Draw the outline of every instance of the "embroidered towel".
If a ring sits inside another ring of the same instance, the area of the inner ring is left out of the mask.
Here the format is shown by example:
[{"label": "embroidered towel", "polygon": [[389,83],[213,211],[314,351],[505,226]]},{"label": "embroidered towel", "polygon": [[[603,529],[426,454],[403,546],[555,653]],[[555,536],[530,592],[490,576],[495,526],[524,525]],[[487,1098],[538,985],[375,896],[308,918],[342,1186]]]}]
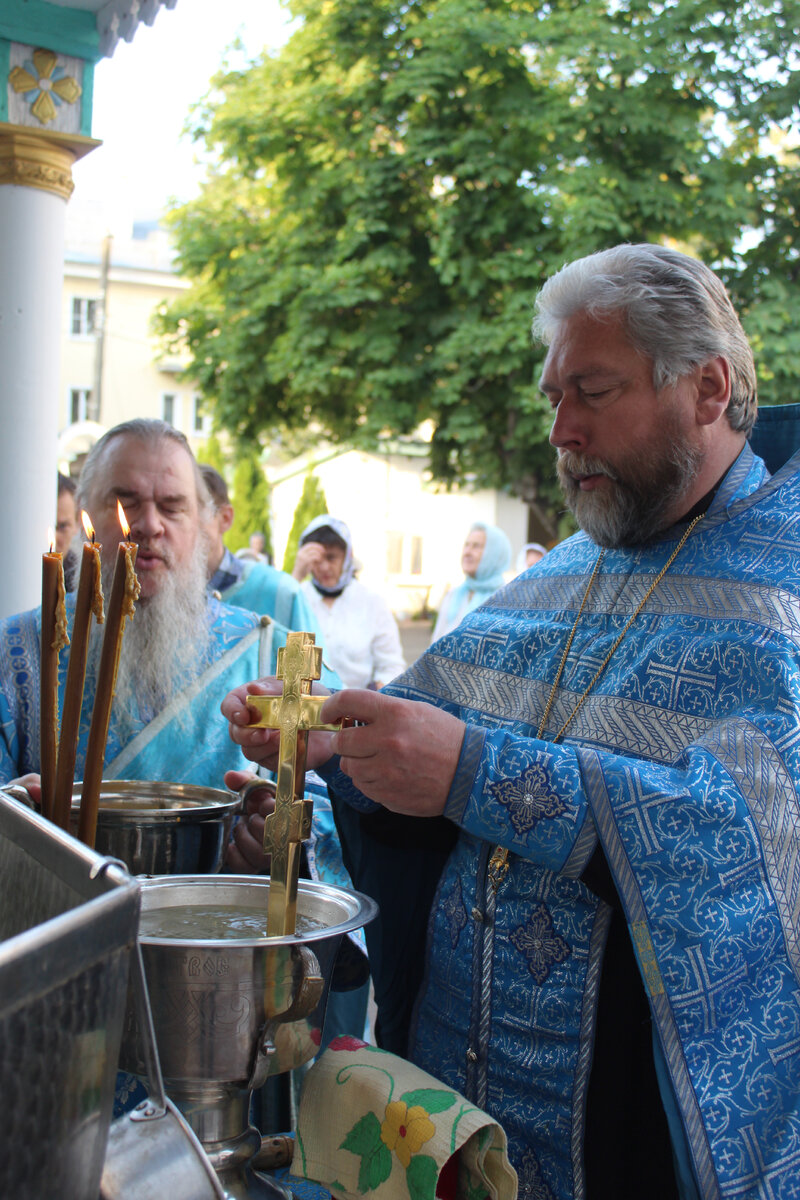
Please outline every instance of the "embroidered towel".
[{"label": "embroidered towel", "polygon": [[514,1200],[517,1193],[517,1176],[507,1157],[506,1135],[496,1121],[447,1086],[400,1057],[348,1037],[337,1037],[306,1074],[300,1100],[292,1174],[324,1184],[337,1200],[457,1200]]}]

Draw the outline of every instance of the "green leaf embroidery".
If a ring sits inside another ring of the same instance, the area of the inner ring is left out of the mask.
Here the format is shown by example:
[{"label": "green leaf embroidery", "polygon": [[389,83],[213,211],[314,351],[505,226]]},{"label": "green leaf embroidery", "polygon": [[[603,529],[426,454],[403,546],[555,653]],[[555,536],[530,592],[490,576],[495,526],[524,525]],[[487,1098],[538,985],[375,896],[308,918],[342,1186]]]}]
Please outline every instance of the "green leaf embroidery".
[{"label": "green leaf embroidery", "polygon": [[459,1190],[464,1196],[464,1200],[485,1200],[489,1193],[487,1183],[485,1178],[475,1174],[471,1171],[467,1169],[460,1173],[458,1182]]},{"label": "green leaf embroidery", "polygon": [[348,1150],[359,1155],[367,1153],[374,1148],[376,1144],[380,1142],[380,1123],[375,1113],[367,1112],[350,1130],[341,1144],[340,1148]]},{"label": "green leaf embroidery", "polygon": [[417,1089],[406,1093],[399,1098],[407,1104],[409,1109],[415,1106],[423,1107],[429,1114],[439,1113],[445,1111],[455,1103],[455,1096],[452,1092],[436,1089]]},{"label": "green leaf embroidery", "polygon": [[411,1200],[434,1200],[436,1185],[438,1177],[438,1168],[435,1160],[432,1156],[416,1154],[412,1158],[406,1173],[409,1192]]},{"label": "green leaf embroidery", "polygon": [[366,1113],[347,1134],[340,1147],[357,1155],[361,1158],[359,1169],[358,1188],[361,1193],[378,1188],[390,1175],[392,1163],[391,1154],[380,1138],[380,1123],[375,1113]]},{"label": "green leaf embroidery", "polygon": [[381,1142],[373,1151],[362,1159],[359,1171],[358,1190],[364,1192],[378,1188],[390,1175],[392,1167],[392,1155],[386,1146]]}]

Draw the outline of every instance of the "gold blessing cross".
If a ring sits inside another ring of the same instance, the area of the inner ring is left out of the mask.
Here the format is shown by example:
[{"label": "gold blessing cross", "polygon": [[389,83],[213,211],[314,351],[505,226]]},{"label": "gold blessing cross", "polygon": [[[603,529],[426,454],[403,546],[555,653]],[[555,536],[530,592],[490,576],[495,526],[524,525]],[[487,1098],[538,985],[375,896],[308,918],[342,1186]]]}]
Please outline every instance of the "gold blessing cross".
[{"label": "gold blessing cross", "polygon": [[277,677],[284,682],[281,696],[247,695],[247,707],[259,711],[260,717],[252,727],[279,729],[280,734],[276,783],[275,810],[265,818],[264,849],[271,857],[267,926],[268,937],[294,934],[296,925],[297,893],[301,843],[310,835],[313,801],[304,798],[304,788],[308,730],[338,731],[340,724],[324,724],[319,721],[319,713],[327,697],[310,695],[312,680],[320,679],[322,649],[316,646],[314,633],[289,632],[284,649],[279,649],[277,657]]}]

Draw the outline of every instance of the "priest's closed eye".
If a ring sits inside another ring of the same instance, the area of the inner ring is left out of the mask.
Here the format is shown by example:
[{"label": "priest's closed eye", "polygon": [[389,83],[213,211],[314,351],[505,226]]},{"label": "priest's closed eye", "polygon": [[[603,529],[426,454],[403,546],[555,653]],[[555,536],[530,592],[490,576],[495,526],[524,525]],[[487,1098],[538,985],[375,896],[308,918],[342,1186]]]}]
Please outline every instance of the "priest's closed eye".
[{"label": "priest's closed eye", "polygon": [[610,387],[599,389],[581,389],[581,396],[587,404],[593,407],[601,407],[611,402],[618,394],[620,385],[616,384]]}]

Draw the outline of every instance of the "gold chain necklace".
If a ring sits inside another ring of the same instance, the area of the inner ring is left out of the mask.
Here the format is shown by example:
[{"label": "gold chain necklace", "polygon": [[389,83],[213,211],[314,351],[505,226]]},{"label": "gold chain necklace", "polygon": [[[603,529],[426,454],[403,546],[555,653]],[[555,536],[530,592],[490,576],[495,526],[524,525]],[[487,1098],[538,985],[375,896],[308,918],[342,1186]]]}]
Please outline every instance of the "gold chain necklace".
[{"label": "gold chain necklace", "polygon": [[[679,554],[693,530],[703,517],[703,512],[691,521],[668,560],[649,587],[565,721],[551,740],[554,744],[559,741],[580,710],[631,626]],[[604,558],[605,549],[601,549],[583,596],[580,607],[564,648],[537,731],[537,738],[541,740],[577,629],[581,617]],[[489,880],[495,894],[508,871],[509,850],[497,845],[490,861],[488,871]]]}]

